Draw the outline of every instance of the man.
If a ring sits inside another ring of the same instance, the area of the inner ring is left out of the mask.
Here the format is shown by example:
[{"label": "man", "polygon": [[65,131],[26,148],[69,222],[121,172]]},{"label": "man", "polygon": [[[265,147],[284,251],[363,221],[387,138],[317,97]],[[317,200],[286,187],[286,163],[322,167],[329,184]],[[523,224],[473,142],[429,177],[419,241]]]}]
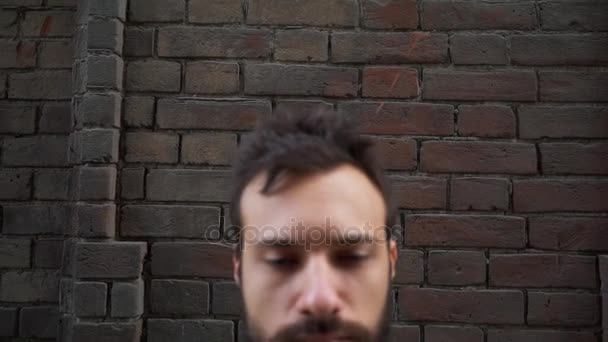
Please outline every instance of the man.
[{"label": "man", "polygon": [[395,275],[397,247],[390,235],[394,215],[381,171],[374,158],[371,141],[357,134],[353,126],[342,117],[333,114],[287,115],[275,116],[262,123],[242,147],[235,168],[235,183],[231,209],[232,226],[241,228],[233,259],[235,280],[243,296],[248,336],[254,341],[380,341],[387,336],[390,312],[390,284]]}]

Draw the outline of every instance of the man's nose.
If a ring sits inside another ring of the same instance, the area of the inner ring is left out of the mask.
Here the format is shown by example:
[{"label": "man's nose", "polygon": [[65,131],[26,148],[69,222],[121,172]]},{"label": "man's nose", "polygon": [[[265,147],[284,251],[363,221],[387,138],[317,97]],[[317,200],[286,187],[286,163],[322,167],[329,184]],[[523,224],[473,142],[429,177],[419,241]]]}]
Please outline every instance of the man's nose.
[{"label": "man's nose", "polygon": [[301,295],[298,299],[297,306],[298,311],[304,316],[323,317],[338,315],[342,308],[343,303],[339,291],[338,285],[339,278],[325,257],[321,256],[316,256],[311,258],[306,266],[303,274],[304,278],[302,281]]}]

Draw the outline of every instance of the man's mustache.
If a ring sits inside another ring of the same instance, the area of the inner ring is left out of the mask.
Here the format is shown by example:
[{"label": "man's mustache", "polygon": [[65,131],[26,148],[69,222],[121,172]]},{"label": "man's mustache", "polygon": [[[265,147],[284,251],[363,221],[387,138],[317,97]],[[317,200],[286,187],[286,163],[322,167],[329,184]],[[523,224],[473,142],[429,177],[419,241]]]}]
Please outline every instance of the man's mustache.
[{"label": "man's mustache", "polygon": [[272,342],[286,342],[291,341],[295,342],[304,341],[310,341],[311,337],[322,335],[329,335],[346,338],[350,341],[363,342],[369,342],[373,340],[370,332],[366,328],[359,324],[352,322],[344,321],[335,316],[328,316],[326,317],[319,317],[306,319],[288,326],[280,330],[274,337],[269,340]]}]

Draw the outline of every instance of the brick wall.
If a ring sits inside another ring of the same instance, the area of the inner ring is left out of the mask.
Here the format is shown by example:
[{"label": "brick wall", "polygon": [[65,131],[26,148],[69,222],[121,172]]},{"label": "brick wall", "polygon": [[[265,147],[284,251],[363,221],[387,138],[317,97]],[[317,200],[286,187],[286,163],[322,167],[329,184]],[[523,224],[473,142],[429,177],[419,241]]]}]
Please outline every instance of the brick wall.
[{"label": "brick wall", "polygon": [[[259,117],[289,111],[339,111],[358,119],[365,134],[373,135],[390,178],[404,231],[393,294],[394,341],[437,342],[608,342],[608,294],[608,260],[608,216],[608,6],[600,1],[585,1],[311,0],[106,0],[102,1],[0,0],[0,31],[4,54],[0,58],[0,197],[2,212],[0,267],[0,335],[12,339],[55,339],[66,341],[178,341],[242,341],[238,291],[231,279],[230,249],[213,243],[222,237],[228,221],[229,166],[238,145]],[[73,34],[75,55],[68,52]]]}]

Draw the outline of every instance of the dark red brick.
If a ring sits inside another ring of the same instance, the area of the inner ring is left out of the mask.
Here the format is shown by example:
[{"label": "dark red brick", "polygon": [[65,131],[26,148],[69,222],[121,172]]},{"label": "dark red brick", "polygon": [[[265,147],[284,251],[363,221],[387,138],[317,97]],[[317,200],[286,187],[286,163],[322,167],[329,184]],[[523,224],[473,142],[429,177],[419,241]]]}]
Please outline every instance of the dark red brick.
[{"label": "dark red brick", "polygon": [[150,291],[150,310],[154,313],[168,315],[197,315],[208,314],[209,310],[209,285],[207,282],[191,280],[152,280]]},{"label": "dark red brick", "polygon": [[430,251],[428,257],[428,283],[435,285],[475,285],[484,284],[486,279],[486,258],[484,252],[468,251]]},{"label": "dark red brick", "polygon": [[[232,278],[232,248],[223,245],[194,242],[160,242],[152,244],[151,254],[151,266],[153,275],[164,276],[186,276],[207,277],[228,278]],[[200,265],[207,265],[201,268]]]},{"label": "dark red brick", "polygon": [[407,246],[470,247],[520,248],[526,245],[525,221],[522,217],[481,215],[477,216],[469,215],[427,215],[407,215],[405,221],[405,242]]},{"label": "dark red brick", "polygon": [[208,236],[210,230],[219,230],[220,224],[220,208],[200,206],[144,205],[125,205],[121,211],[121,235],[128,237],[154,237],[203,238]]},{"label": "dark red brick", "polygon": [[528,299],[527,322],[530,325],[557,326],[590,326],[599,323],[600,319],[600,298],[597,294],[583,293],[556,293],[528,292]]},{"label": "dark red brick", "polygon": [[383,1],[367,0],[362,0],[363,21],[363,25],[368,28],[383,29],[393,28],[410,29],[415,29],[418,25],[418,12],[416,0],[387,0]]},{"label": "dark red brick", "polygon": [[419,95],[418,72],[415,68],[395,67],[367,67],[363,69],[362,93],[364,97],[399,98],[415,97]]},{"label": "dark red brick", "polygon": [[0,133],[17,134],[23,134],[34,133],[35,129],[36,111],[36,106],[30,104],[20,103],[4,102],[0,104]]},{"label": "dark red brick", "polygon": [[491,286],[510,287],[527,287],[574,288],[586,288],[593,289],[598,287],[598,279],[596,271],[597,264],[595,256],[564,255],[554,254],[491,254],[489,265],[489,278]]},{"label": "dark red brick", "polygon": [[539,145],[542,158],[542,170],[544,174],[608,174],[608,143],[592,143],[588,144],[572,143],[544,143]]},{"label": "dark red brick", "polygon": [[284,30],[276,32],[275,37],[274,56],[276,60],[283,61],[297,61],[310,62],[327,61],[328,57],[328,35],[326,32],[311,30],[296,29],[292,30]]},{"label": "dark red brick", "polygon": [[447,180],[428,177],[391,177],[391,191],[393,199],[395,205],[402,209],[445,209],[447,205]]},{"label": "dark red brick", "polygon": [[430,0],[422,2],[421,15],[421,24],[423,29],[438,30],[471,29],[496,29],[529,30],[537,28],[536,11],[533,3],[525,2],[480,2],[460,1]]},{"label": "dark red brick", "polygon": [[534,248],[556,250],[597,251],[608,250],[608,232],[608,218],[600,217],[531,217],[528,219],[529,225],[529,232],[530,246]]},{"label": "dark red brick", "polygon": [[454,326],[441,326],[427,325],[425,328],[425,342],[484,342],[484,333],[480,328],[476,327]]},{"label": "dark red brick", "polygon": [[453,115],[454,109],[452,105],[438,104],[395,102],[340,102],[338,105],[338,111],[358,121],[361,132],[372,134],[426,135],[449,135],[453,134],[454,128]]},{"label": "dark red brick", "polygon": [[280,0],[251,0],[248,5],[247,23],[257,25],[298,25],[352,27],[357,25],[359,16],[358,11],[358,3],[354,0],[337,0],[333,1],[317,0],[313,0],[293,2],[287,2]]},{"label": "dark red brick", "polygon": [[551,138],[608,138],[608,107],[574,106],[521,106],[518,111],[519,113],[519,136],[526,139]]},{"label": "dark red brick", "polygon": [[390,331],[387,342],[401,342],[405,341],[412,342],[420,342],[420,327],[411,325],[391,324],[390,327]]},{"label": "dark red brick", "polygon": [[0,68],[30,68],[36,66],[36,46],[35,42],[27,41],[16,41],[0,40],[0,48],[3,52],[2,56],[0,56]]},{"label": "dark red brick", "polygon": [[71,37],[74,31],[76,19],[75,20],[73,11],[26,11],[21,27],[21,34],[25,36],[42,37]]},{"label": "dark red brick", "polygon": [[[413,288],[401,287],[399,293],[399,315],[400,319],[416,321],[475,323],[502,324],[524,324],[524,295],[519,291],[497,290],[465,290],[461,291],[426,288]],[[495,310],[498,306],[501,310]]]},{"label": "dark red brick", "polygon": [[170,92],[179,92],[181,85],[181,67],[180,63],[171,61],[149,60],[147,61],[136,61],[128,63],[126,70],[126,88],[130,91],[147,91]]},{"label": "dark red brick", "polygon": [[594,333],[590,331],[564,331],[554,330],[514,329],[498,329],[494,328],[488,330],[487,342],[596,342],[597,340]]},{"label": "dark red brick", "polygon": [[608,36],[593,34],[566,34],[562,35],[546,34],[540,35],[521,35],[511,37],[511,59],[513,63],[525,65],[605,65],[608,61]]},{"label": "dark red brick", "polygon": [[539,71],[539,81],[540,97],[541,101],[570,102],[608,102],[608,72],[596,71]]},{"label": "dark red brick", "polygon": [[420,158],[422,171],[431,172],[492,173],[535,174],[537,170],[536,150],[534,144],[498,142],[450,141],[431,141],[422,143]]},{"label": "dark red brick", "polygon": [[331,43],[332,49],[331,60],[336,63],[385,63],[390,64],[413,63],[441,63],[448,60],[448,37],[444,34],[423,32],[337,32],[332,34]]},{"label": "dark red brick", "polygon": [[454,210],[506,211],[509,207],[509,182],[507,179],[487,178],[454,178],[451,180],[450,199],[450,208]]},{"label": "dark red brick", "polygon": [[219,1],[215,0],[197,0],[189,4],[188,10],[189,22],[196,23],[210,24],[233,23],[243,22],[244,17],[244,12],[242,6],[246,3],[243,3],[239,0],[223,0]]},{"label": "dark red brick", "polygon": [[186,68],[185,90],[187,93],[214,94],[231,94],[237,92],[239,88],[239,64],[231,62],[218,62],[196,61],[187,63]]},{"label": "dark red brick", "polygon": [[124,54],[127,56],[138,56],[143,57],[148,56],[152,56],[154,52],[155,30],[154,28],[126,27],[124,34]]},{"label": "dark red brick", "polygon": [[423,98],[430,100],[495,100],[518,101],[535,101],[537,89],[536,74],[530,70],[475,71],[457,71],[441,69],[434,69],[432,70],[425,70],[423,74]]},{"label": "dark red brick", "polygon": [[424,280],[424,252],[417,250],[406,249],[406,250],[398,250],[398,259],[395,266],[395,277],[392,281],[397,284],[421,284]]},{"label": "dark red brick", "polygon": [[544,2],[540,4],[541,25],[543,30],[555,30],[559,31],[566,30],[589,31],[608,31],[608,23],[605,19],[608,15],[608,5],[604,3],[591,1],[583,1],[579,2]]},{"label": "dark red brick", "polygon": [[380,164],[384,169],[391,170],[414,170],[417,166],[417,145],[415,140],[407,138],[390,138],[374,137],[373,139],[375,151],[375,154],[379,160]]},{"label": "dark red brick", "polygon": [[136,22],[178,22],[183,20],[184,15],[186,8],[186,0],[132,0],[129,9],[129,20]]},{"label": "dark red brick", "polygon": [[179,147],[179,135],[172,133],[150,132],[131,132],[126,134],[125,139],[125,143],[126,149],[124,157],[125,161],[140,163],[144,162],[153,163],[175,163],[178,161]]},{"label": "dark red brick", "polygon": [[608,182],[603,180],[583,179],[529,179],[527,180],[515,180],[513,183],[513,204],[515,212],[548,212],[565,211],[588,212],[598,211],[599,212],[608,210],[608,201],[602,200],[608,197]]},{"label": "dark red brick", "polygon": [[222,170],[169,169],[153,169],[148,172],[146,186],[147,184],[146,195],[148,200],[157,201],[220,202],[228,202],[230,198],[231,182],[230,172]]},{"label": "dark red brick", "polygon": [[508,63],[507,54],[507,45],[506,40],[503,36],[494,34],[456,34],[450,37],[450,53],[454,64],[471,65],[483,64],[498,65],[503,65]]},{"label": "dark red brick", "polygon": [[515,136],[517,128],[515,115],[510,107],[497,105],[460,105],[458,108],[458,132],[460,136],[468,136],[498,138],[510,138]]}]

